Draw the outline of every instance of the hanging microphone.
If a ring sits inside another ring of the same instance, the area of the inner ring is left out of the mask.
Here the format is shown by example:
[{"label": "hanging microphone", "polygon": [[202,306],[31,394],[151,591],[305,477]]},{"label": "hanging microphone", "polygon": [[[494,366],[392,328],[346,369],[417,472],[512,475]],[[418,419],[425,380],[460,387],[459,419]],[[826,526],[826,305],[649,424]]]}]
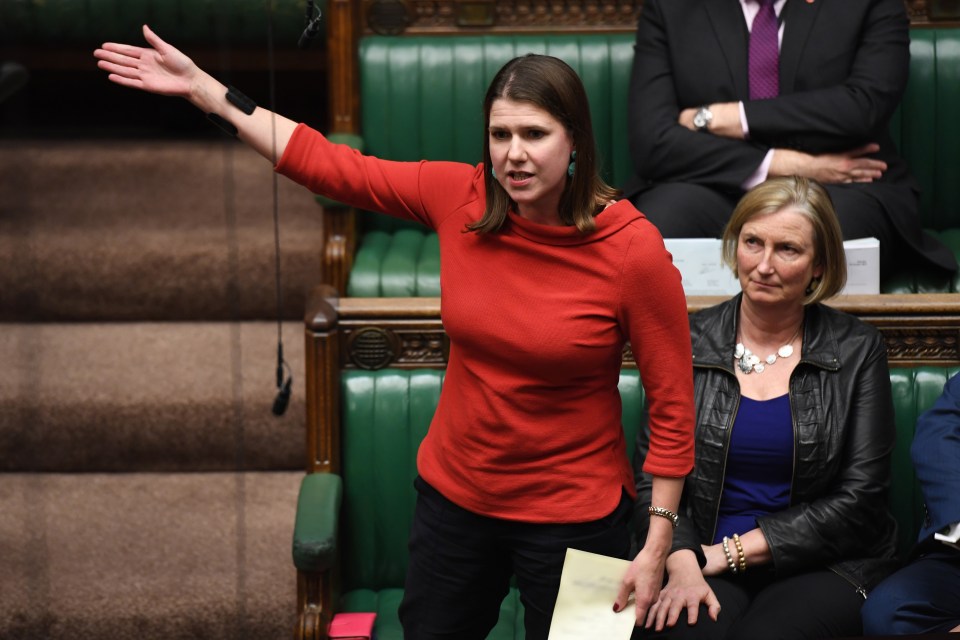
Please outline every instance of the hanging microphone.
[{"label": "hanging microphone", "polygon": [[311,43],[319,34],[321,26],[321,10],[316,6],[316,16],[313,15],[315,9],[313,0],[307,0],[306,5],[306,17],[307,25],[298,42],[298,49],[305,49],[309,47]]},{"label": "hanging microphone", "polygon": [[283,353],[282,342],[278,342],[278,358],[276,374],[276,383],[278,391],[273,404],[272,409],[273,414],[277,416],[282,416],[286,410],[290,399],[293,379],[291,374],[284,382],[284,369],[288,367],[283,358]]},{"label": "hanging microphone", "polygon": [[276,395],[272,408],[273,414],[279,417],[285,413],[290,399],[291,393],[292,377],[285,382]]}]

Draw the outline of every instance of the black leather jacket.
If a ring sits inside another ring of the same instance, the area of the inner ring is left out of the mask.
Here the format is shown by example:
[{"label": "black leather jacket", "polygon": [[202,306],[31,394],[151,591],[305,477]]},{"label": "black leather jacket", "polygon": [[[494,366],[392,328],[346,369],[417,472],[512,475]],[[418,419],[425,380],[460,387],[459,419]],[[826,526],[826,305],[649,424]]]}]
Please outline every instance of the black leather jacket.
[{"label": "black leather jacket", "polygon": [[[891,454],[895,438],[894,413],[885,345],[878,331],[855,317],[821,304],[806,307],[802,353],[788,385],[794,432],[794,461],[789,508],[756,518],[772,553],[772,567],[780,577],[826,566],[852,583],[864,594],[895,567],[896,523],[888,508]],[[673,549],[692,549],[704,565],[701,544],[713,544],[732,424],[738,409],[741,392],[732,366],[740,296],[733,299],[690,316],[694,361],[695,405],[697,409],[695,468],[686,479],[681,504],[680,524],[675,531]],[[648,446],[648,430],[642,427],[638,435],[634,464],[638,495],[635,523],[639,542],[645,540],[652,478],[640,471]]]}]

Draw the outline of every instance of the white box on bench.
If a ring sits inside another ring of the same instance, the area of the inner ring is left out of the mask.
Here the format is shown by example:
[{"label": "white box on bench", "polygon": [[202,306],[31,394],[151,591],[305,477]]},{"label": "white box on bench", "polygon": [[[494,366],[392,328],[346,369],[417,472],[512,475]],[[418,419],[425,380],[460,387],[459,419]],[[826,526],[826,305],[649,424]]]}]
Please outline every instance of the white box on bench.
[{"label": "white box on bench", "polygon": [[[734,295],[740,291],[739,282],[721,260],[721,240],[712,238],[671,238],[663,240],[667,249],[672,254],[674,263],[681,274],[683,287],[686,295]],[[847,284],[840,294],[879,294],[879,241],[874,237],[844,241],[848,271]]]}]

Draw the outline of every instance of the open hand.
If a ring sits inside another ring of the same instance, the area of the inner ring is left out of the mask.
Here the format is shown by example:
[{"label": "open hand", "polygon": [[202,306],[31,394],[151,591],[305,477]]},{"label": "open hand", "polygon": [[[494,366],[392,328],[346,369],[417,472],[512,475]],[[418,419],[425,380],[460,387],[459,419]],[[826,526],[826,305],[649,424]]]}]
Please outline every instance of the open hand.
[{"label": "open hand", "polygon": [[199,70],[191,59],[156,35],[148,26],[144,25],[143,30],[144,37],[151,48],[115,43],[105,43],[94,52],[98,67],[109,73],[108,79],[117,84],[158,94],[185,97],[190,95],[193,80]]},{"label": "open hand", "polygon": [[645,546],[632,562],[623,579],[614,607],[614,611],[620,611],[628,605],[630,592],[634,594],[636,623],[639,627],[647,617],[650,607],[656,600],[663,580],[664,566],[663,560],[657,558],[655,554],[648,551]]},{"label": "open hand", "polygon": [[711,588],[705,580],[693,553],[688,551],[677,551],[668,562],[668,581],[659,594],[658,598],[651,606],[645,620],[645,628],[653,628],[657,631],[661,631],[666,627],[674,626],[683,612],[687,612],[687,623],[692,626],[697,623],[701,603],[707,606],[708,615],[713,621],[717,620],[721,609],[719,601]]}]

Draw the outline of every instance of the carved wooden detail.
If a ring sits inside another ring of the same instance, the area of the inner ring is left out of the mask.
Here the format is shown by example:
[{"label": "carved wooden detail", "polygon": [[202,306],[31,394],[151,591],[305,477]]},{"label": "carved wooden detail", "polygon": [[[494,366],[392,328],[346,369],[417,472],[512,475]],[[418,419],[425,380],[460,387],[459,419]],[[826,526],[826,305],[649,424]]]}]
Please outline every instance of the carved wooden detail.
[{"label": "carved wooden detail", "polygon": [[[391,33],[424,34],[484,32],[593,31],[631,31],[635,30],[644,0],[362,0],[363,28],[365,33]],[[960,21],[960,8],[957,0],[903,0],[912,23],[925,23],[939,20]]]},{"label": "carved wooden detail", "polygon": [[929,18],[928,13],[927,0],[905,0],[906,8],[912,22],[926,22]]},{"label": "carved wooden detail", "polygon": [[[387,366],[400,368],[445,367],[449,350],[449,342],[441,323],[439,298],[344,298],[336,301],[337,329],[342,348],[340,352],[340,366],[344,368],[381,368]],[[848,296],[834,299],[829,304],[855,315],[878,328],[884,337],[891,365],[906,366],[925,364],[960,364],[960,294],[915,294],[911,295]],[[724,296],[690,296],[688,300],[688,312],[693,313],[725,300]],[[635,367],[632,351],[628,344],[624,350],[624,366]],[[369,339],[360,340],[364,336],[377,336],[382,343],[374,346]],[[371,359],[370,351],[377,351]]]},{"label": "carved wooden detail", "polygon": [[888,351],[888,358],[891,363],[902,364],[954,364],[960,361],[960,339],[960,327],[944,327],[923,329],[882,326],[880,328],[884,336]]},{"label": "carved wooden detail", "polygon": [[297,585],[298,597],[298,618],[294,636],[296,640],[324,640],[328,638],[327,630],[332,617],[333,601],[330,576],[328,572],[310,572],[298,570],[298,580]]},{"label": "carved wooden detail", "polygon": [[388,329],[378,326],[363,326],[352,328],[348,326],[342,329],[347,345],[344,355],[344,366],[368,369],[378,369],[388,366],[399,368],[445,367],[449,350],[449,341],[441,326],[433,329],[417,328],[394,328]]},{"label": "carved wooden detail", "polygon": [[[402,318],[403,311],[395,308],[382,318],[375,318],[364,312],[357,316],[340,318],[340,331],[346,346],[343,350],[341,366],[345,368],[378,369],[389,366],[404,369],[446,366],[450,342],[438,318]],[[887,355],[891,365],[908,366],[927,364],[960,364],[960,316],[913,315],[909,314],[890,316],[862,313],[861,318],[880,329],[887,346]],[[623,362],[626,367],[636,366],[629,343],[624,347]],[[347,299],[340,301],[348,306],[357,300]],[[431,300],[423,308],[434,308]],[[848,306],[841,302],[836,305],[842,308]],[[960,302],[955,312],[960,313]]]}]

